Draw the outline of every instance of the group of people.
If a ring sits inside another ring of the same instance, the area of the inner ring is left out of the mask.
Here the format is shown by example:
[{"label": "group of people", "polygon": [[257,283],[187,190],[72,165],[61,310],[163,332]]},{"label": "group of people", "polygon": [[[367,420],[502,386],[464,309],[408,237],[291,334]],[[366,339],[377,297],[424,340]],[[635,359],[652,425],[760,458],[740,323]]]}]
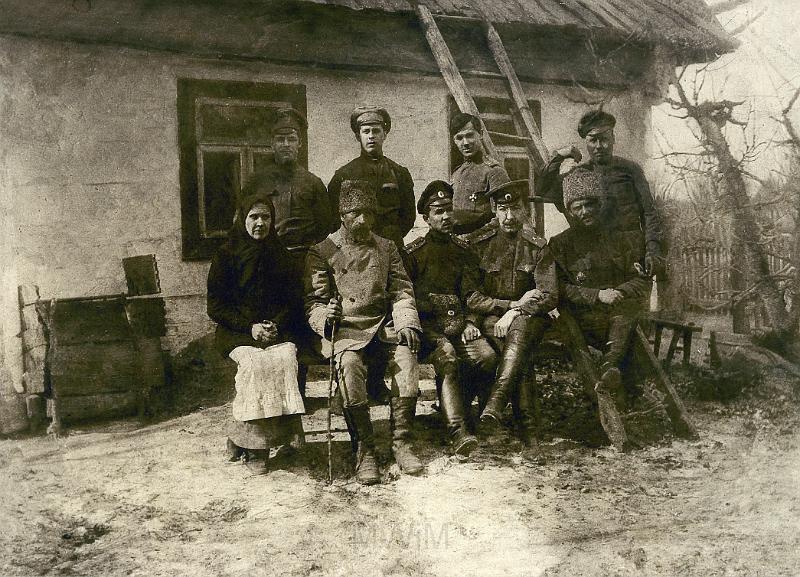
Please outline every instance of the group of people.
[{"label": "group of people", "polygon": [[[246,183],[228,240],[213,259],[208,277],[208,314],[217,324],[216,341],[220,352],[237,363],[236,392],[227,452],[231,460],[243,459],[258,472],[267,472],[270,446],[284,445],[298,450],[304,442],[301,422],[307,366],[333,357],[346,422],[356,453],[356,478],[365,485],[381,481],[368,402],[388,395],[393,456],[403,473],[415,475],[424,469],[410,442],[419,389],[419,362],[428,362],[435,368],[437,393],[452,453],[467,455],[502,426],[504,413],[510,403],[515,432],[526,447],[537,446],[538,398],[532,354],[562,309],[572,312],[590,344],[602,351],[601,382],[622,408],[627,400],[620,372],[637,316],[648,300],[652,277],[664,269],[658,216],[640,166],[613,154],[615,117],[601,110],[592,110],[581,118],[578,130],[589,154],[586,162],[575,146],[556,151],[537,183],[537,196],[553,202],[566,216],[571,228],[546,242],[530,226],[530,186],[527,180],[512,181],[502,166],[484,153],[480,118],[457,112],[450,120],[450,134],[464,161],[448,179],[430,182],[416,202],[409,170],[383,155],[383,144],[392,127],[389,113],[380,107],[355,108],[349,123],[360,145],[360,155],[336,171],[328,187],[297,163],[306,121],[296,110],[280,110],[272,132],[273,161]],[[418,212],[429,227],[425,235],[404,246],[403,242]],[[480,417],[472,419],[476,397]]]}]

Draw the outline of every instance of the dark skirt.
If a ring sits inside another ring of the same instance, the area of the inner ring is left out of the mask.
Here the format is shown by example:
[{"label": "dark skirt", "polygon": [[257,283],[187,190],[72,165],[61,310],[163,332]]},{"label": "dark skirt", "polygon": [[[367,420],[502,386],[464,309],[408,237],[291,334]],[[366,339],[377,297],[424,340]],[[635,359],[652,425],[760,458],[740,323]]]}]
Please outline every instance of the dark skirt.
[{"label": "dark skirt", "polygon": [[231,421],[228,431],[228,437],[239,447],[255,450],[264,449],[290,443],[295,435],[304,435],[302,424],[301,415],[295,414],[248,421]]}]

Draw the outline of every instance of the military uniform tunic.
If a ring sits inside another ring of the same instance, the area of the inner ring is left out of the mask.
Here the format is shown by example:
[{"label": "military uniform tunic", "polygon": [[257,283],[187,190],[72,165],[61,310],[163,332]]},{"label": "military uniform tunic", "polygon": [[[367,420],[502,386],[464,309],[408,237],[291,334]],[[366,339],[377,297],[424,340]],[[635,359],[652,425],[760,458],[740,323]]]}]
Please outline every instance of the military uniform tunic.
[{"label": "military uniform tunic", "polygon": [[284,246],[291,250],[300,248],[306,249],[320,241],[339,227],[338,212],[331,202],[327,191],[322,181],[306,169],[296,164],[285,166],[270,161],[265,168],[258,171],[251,179],[258,181],[258,188],[271,195],[275,207],[276,231]]},{"label": "military uniform tunic", "polygon": [[482,276],[482,287],[467,298],[467,304],[470,311],[486,315],[501,316],[511,307],[511,302],[518,299],[528,290],[537,288],[544,293],[545,299],[538,303],[528,303],[519,310],[530,315],[545,314],[555,307],[558,293],[554,266],[536,266],[540,259],[540,252],[547,242],[536,235],[527,226],[514,235],[509,235],[501,230],[488,225],[475,233],[468,240],[479,256],[479,265]]},{"label": "military uniform tunic", "polygon": [[493,218],[490,201],[485,193],[499,185],[509,182],[510,178],[502,165],[492,158],[484,157],[482,161],[477,163],[467,160],[454,171],[451,178],[454,193],[453,200],[456,225],[454,231],[458,234],[469,233],[479,228]]},{"label": "military uniform tunic", "polygon": [[339,197],[342,182],[346,180],[365,180],[373,185],[377,200],[376,222],[373,231],[377,235],[392,240],[401,249],[403,245],[403,238],[413,227],[416,216],[413,180],[408,169],[384,156],[375,160],[362,151],[361,155],[337,170],[329,183],[328,190],[333,206],[338,207]]}]

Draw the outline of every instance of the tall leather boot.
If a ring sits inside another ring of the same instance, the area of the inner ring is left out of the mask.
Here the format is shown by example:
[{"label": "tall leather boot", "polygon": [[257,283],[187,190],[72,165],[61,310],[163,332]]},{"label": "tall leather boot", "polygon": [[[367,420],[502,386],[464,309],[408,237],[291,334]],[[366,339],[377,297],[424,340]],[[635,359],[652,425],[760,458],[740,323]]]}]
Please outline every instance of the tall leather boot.
[{"label": "tall leather boot", "polygon": [[372,485],[381,482],[380,474],[374,452],[374,434],[368,406],[358,406],[345,409],[347,425],[350,430],[351,439],[356,449],[356,478],[362,485]]},{"label": "tall leather boot", "polygon": [[421,462],[413,452],[410,441],[411,435],[411,428],[416,411],[416,397],[392,397],[390,403],[390,423],[392,435],[392,449],[396,462],[404,473],[411,475],[419,474],[424,468]]},{"label": "tall leather boot", "polygon": [[523,340],[518,337],[520,332],[510,333],[497,370],[495,382],[480,418],[482,424],[500,423],[502,414],[517,386],[528,361],[525,354],[527,348]]},{"label": "tall leather boot", "polygon": [[600,382],[596,385],[611,395],[620,410],[624,410],[627,405],[626,395],[621,376],[620,366],[628,351],[631,334],[635,324],[635,320],[622,316],[615,316],[610,319],[608,342],[608,348],[604,355],[600,371],[601,375]]},{"label": "tall leather boot", "polygon": [[514,399],[514,413],[517,424],[519,437],[522,443],[530,449],[534,449],[538,448],[538,435],[539,413],[538,392],[534,372],[531,370],[521,381]]},{"label": "tall leather boot", "polygon": [[447,433],[451,448],[454,454],[466,456],[477,447],[478,443],[477,439],[469,433],[465,424],[464,411],[464,404],[459,382],[456,375],[445,375],[442,380],[439,398],[440,398],[441,408],[447,427]]}]

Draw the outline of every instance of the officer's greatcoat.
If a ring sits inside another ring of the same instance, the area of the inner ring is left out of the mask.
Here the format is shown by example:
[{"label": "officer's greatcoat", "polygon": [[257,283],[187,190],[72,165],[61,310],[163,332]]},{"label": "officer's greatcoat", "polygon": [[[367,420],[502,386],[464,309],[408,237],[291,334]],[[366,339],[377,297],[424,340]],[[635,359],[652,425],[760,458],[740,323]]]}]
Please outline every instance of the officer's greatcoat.
[{"label": "officer's greatcoat", "polygon": [[397,345],[397,331],[407,328],[422,330],[415,302],[413,286],[404,268],[398,249],[393,242],[373,234],[367,243],[356,243],[348,239],[341,228],[310,249],[306,263],[306,310],[311,328],[322,337],[322,352],[327,357],[331,356],[330,335],[326,330],[326,306],[336,291],[341,296],[343,315],[335,336],[335,353],[365,348],[376,335],[382,341]]}]

